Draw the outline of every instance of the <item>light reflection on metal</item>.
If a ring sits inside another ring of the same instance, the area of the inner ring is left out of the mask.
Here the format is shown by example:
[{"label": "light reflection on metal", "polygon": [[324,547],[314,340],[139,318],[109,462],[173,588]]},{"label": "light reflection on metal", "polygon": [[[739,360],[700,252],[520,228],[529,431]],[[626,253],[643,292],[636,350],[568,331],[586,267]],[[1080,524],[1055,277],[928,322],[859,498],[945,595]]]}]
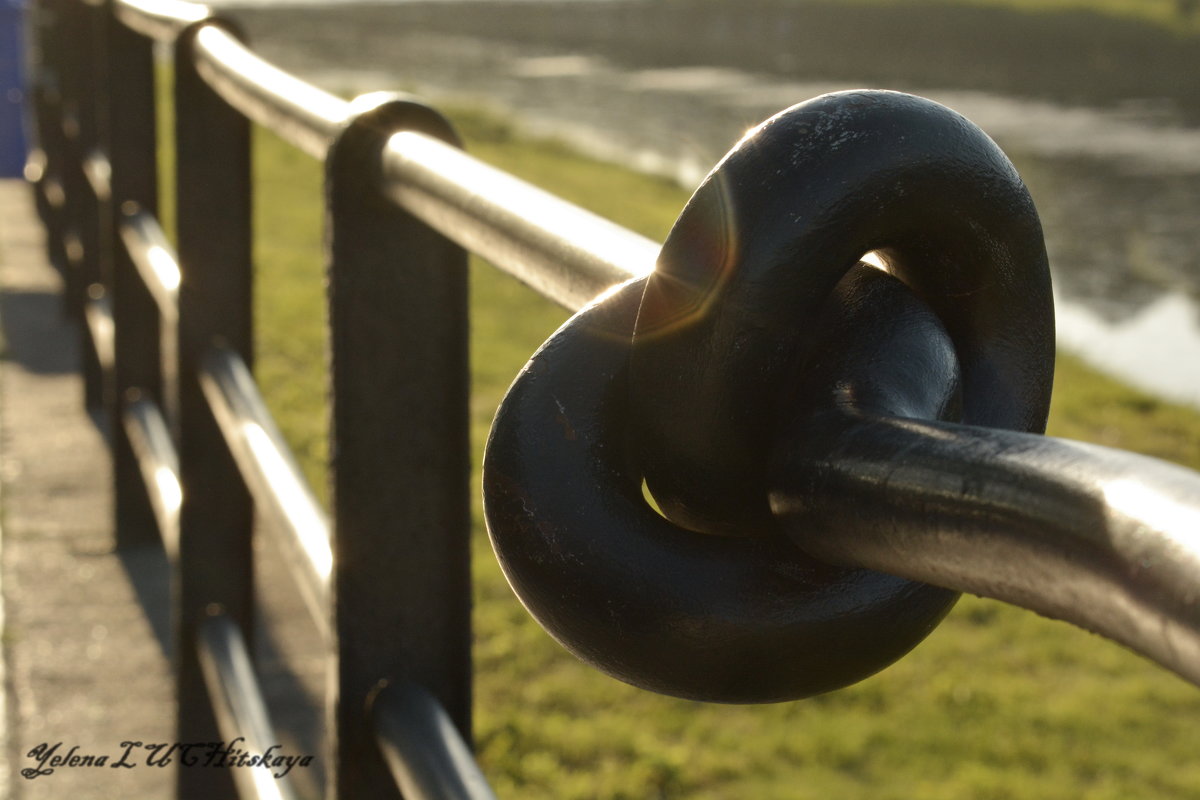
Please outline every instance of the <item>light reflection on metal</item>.
[{"label": "light reflection on metal", "polygon": [[50,206],[56,209],[61,210],[65,205],[66,199],[65,190],[61,181],[55,175],[46,175],[42,187],[43,193]]},{"label": "light reflection on metal", "polygon": [[174,291],[179,288],[181,281],[181,272],[173,254],[163,247],[155,245],[147,249],[147,258],[152,269],[159,279],[163,287],[169,291]]},{"label": "light reflection on metal", "polygon": [[158,490],[158,494],[161,499],[162,505],[166,513],[177,514],[181,508],[182,500],[182,490],[176,472],[166,467],[159,467],[154,470],[154,483]]},{"label": "light reflection on metal", "polygon": [[[97,296],[92,296],[85,304],[85,319],[99,364],[106,372],[115,366],[115,351],[114,347],[115,329],[111,304],[107,296],[102,293]],[[102,288],[95,284],[88,288]]]},{"label": "light reflection on metal", "polygon": [[371,702],[370,711],[380,749],[404,797],[425,800],[495,800],[495,795],[476,764],[467,745],[444,709],[426,689],[415,684],[384,686]]},{"label": "light reflection on metal", "polygon": [[1131,648],[1193,682],[1200,681],[1200,476],[1179,466],[1119,450],[1045,436],[922,421],[879,418],[824,417],[818,429],[804,429],[827,455],[802,445],[775,470],[771,508],[795,543],[808,553],[834,564],[864,567],[1005,601],[1101,634]]},{"label": "light reflection on metal", "polygon": [[183,0],[115,0],[114,5],[114,13],[127,27],[161,42],[170,42],[186,26],[209,17],[211,12],[208,6]]},{"label": "light reflection on metal", "polygon": [[479,161],[453,147],[416,132],[402,132],[391,136],[383,155],[385,190],[398,204],[461,245],[487,259],[561,305],[576,310],[612,286],[652,272],[660,245]]},{"label": "light reflection on metal", "polygon": [[327,581],[332,572],[332,552],[330,547],[328,526],[320,517],[311,512],[311,492],[302,482],[297,472],[289,465],[276,444],[259,423],[247,421],[242,424],[242,433],[250,450],[273,486],[282,510],[291,524],[299,542],[320,576]]},{"label": "light reflection on metal", "polygon": [[98,149],[94,149],[83,159],[83,171],[92,190],[97,200],[106,201],[111,198],[111,186],[112,174],[111,165],[106,154]]},{"label": "light reflection on metal", "polygon": [[205,26],[196,33],[196,70],[224,99],[252,120],[269,129],[313,157],[323,159],[328,148],[352,113],[351,104],[295,77],[257,56],[227,31],[215,26]]},{"label": "light reflection on metal", "polygon": [[[210,694],[219,729],[226,742],[232,743],[241,740],[243,750],[252,755],[262,756],[279,741],[271,724],[267,707],[241,631],[227,615],[218,613],[204,619],[198,626],[197,650],[206,685]],[[296,795],[286,774],[276,779],[270,766],[262,763],[252,767],[235,768],[231,770],[240,796],[266,800],[295,800]]]},{"label": "light reflection on metal", "polygon": [[246,365],[235,352],[215,347],[203,358],[199,377],[202,389],[225,440],[254,499],[257,508],[267,522],[298,585],[314,620],[323,633],[328,634],[328,607],[333,560],[328,517],[313,494],[271,416]]},{"label": "light reflection on metal", "polygon": [[167,425],[157,404],[135,393],[126,398],[127,404],[124,416],[124,426],[148,492],[165,551],[173,563],[178,555],[179,517],[183,496],[179,475],[178,457]]},{"label": "light reflection on metal", "polygon": [[63,236],[63,247],[69,264],[75,267],[79,267],[85,256],[85,249],[82,241],[78,233],[74,230],[67,230]]},{"label": "light reflection on metal", "polygon": [[130,258],[155,300],[161,315],[167,320],[172,322],[178,319],[178,290],[181,283],[181,270],[173,248],[153,215],[141,210],[135,204],[129,203],[123,209],[123,218],[119,232]]},{"label": "light reflection on metal", "polygon": [[[1197,556],[1200,552],[1200,505],[1185,504],[1136,478],[1122,478],[1107,483],[1103,490],[1105,500],[1114,509],[1131,519],[1137,520],[1169,541],[1177,543],[1181,548],[1192,553],[1192,559],[1200,562]],[[1200,500],[1200,491],[1198,491],[1195,499]]]},{"label": "light reflection on metal", "polygon": [[38,184],[43,178],[45,174],[47,166],[47,155],[45,150],[39,147],[32,147],[29,152],[23,170],[23,176],[26,181],[31,184]]}]

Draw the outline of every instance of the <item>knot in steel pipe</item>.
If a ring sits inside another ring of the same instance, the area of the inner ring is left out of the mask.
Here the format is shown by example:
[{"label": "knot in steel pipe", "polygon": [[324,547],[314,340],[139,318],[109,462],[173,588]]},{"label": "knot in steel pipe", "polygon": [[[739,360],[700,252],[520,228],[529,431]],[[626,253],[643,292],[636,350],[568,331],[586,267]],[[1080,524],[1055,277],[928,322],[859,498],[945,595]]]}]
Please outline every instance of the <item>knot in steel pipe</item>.
[{"label": "knot in steel pipe", "polygon": [[[509,391],[493,425],[484,465],[485,511],[495,550],[514,591],[543,626],[577,656],[622,680],[667,694],[726,702],[761,702],[798,698],[845,686],[878,671],[911,649],[941,620],[957,593],[875,571],[831,566],[802,552],[775,523],[768,500],[772,459],[791,454],[834,416],[865,415],[939,420],[1039,432],[1045,425],[1053,363],[1053,314],[1046,256],[1036,211],[1014,168],[990,139],[965,119],[932,101],[892,92],[852,92],[824,96],[784,111],[752,131],[722,160],[689,201],[665,243],[654,275],[626,285],[573,317],[536,353]],[[869,252],[881,256],[887,272],[860,263]],[[661,508],[659,515],[643,498],[643,478]],[[823,503],[818,495],[791,500],[790,518],[798,502]]]}]

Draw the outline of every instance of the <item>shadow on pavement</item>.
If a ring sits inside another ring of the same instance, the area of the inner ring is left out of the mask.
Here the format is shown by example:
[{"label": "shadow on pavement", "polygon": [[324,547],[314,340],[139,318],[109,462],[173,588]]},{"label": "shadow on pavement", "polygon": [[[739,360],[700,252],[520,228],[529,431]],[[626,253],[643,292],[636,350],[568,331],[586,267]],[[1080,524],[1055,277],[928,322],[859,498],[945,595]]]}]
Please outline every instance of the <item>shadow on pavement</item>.
[{"label": "shadow on pavement", "polygon": [[[291,665],[269,620],[270,610],[264,610],[261,603],[256,621],[254,658],[263,692],[270,711],[278,742],[288,754],[317,755],[309,768],[291,775],[302,795],[317,796],[324,782],[323,715],[323,698],[314,696]],[[117,554],[141,605],[159,646],[169,663],[175,663],[174,654],[176,647],[171,619],[171,566],[161,546],[148,545],[118,549]]]},{"label": "shadow on pavement", "polygon": [[18,363],[28,371],[35,374],[64,374],[79,370],[78,337],[65,337],[70,341],[65,344],[59,330],[63,324],[62,295],[56,292],[5,290],[0,292],[0,318],[5,344],[5,357]]}]

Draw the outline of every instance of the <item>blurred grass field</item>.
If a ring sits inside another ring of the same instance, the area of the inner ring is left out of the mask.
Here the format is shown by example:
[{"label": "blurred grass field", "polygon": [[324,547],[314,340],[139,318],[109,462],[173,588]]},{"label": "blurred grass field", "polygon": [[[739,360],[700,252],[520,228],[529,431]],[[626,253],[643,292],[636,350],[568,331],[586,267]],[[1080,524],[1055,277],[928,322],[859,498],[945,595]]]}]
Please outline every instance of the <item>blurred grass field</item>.
[{"label": "blurred grass field", "polygon": [[[759,798],[920,798],[934,800],[1193,798],[1199,795],[1200,691],[1107,641],[996,602],[966,597],[927,641],[894,667],[852,688],[808,701],[753,707],[716,706],[664,698],[620,684],[582,665],[547,637],[523,610],[502,578],[483,531],[477,499],[474,557],[475,593],[476,734],[480,761],[501,798]],[[320,165],[260,130],[255,140],[257,373],[269,403],[315,488],[324,490],[325,407]],[[670,182],[583,158],[559,143],[529,139],[504,121],[472,110],[450,112],[476,156],[660,241],[688,196]],[[1158,401],[1103,377],[1070,357],[1060,357],[1050,433],[1139,451],[1200,468],[1200,414]],[[567,317],[565,312],[476,259],[471,267],[472,430],[478,498],[478,461],[492,415],[506,387],[533,350]]]}]

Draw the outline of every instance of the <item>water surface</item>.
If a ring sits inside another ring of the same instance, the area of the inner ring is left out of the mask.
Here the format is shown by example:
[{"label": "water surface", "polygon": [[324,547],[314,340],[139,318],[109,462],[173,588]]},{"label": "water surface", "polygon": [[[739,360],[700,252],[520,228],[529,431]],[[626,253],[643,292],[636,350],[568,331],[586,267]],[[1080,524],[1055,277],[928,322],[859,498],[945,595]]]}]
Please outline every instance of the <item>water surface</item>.
[{"label": "water surface", "polygon": [[[606,51],[605,42],[622,41],[621,26],[634,24],[636,17],[600,14],[596,2],[572,4],[587,9],[594,40],[580,44],[580,17],[561,17],[527,9],[565,7],[560,3],[524,3],[526,27],[515,22],[492,38],[478,34],[480,3],[445,1],[431,5],[413,5],[397,23],[382,27],[365,10],[339,27],[330,16],[290,13],[288,22],[254,38],[261,53],[331,89],[359,91],[401,87],[437,97],[464,98],[515,113],[533,130],[561,136],[597,155],[675,177],[693,187],[745,130],[785,107],[824,92],[863,86],[858,80],[797,78],[784,70],[762,71],[729,67],[724,51],[710,63],[672,63],[680,54],[665,46],[658,65],[644,52]],[[937,84],[913,85],[910,78],[901,88],[942,102],[973,120],[1001,145],[1021,170],[1042,215],[1055,282],[1060,343],[1127,381],[1200,408],[1200,128],[1187,99],[1135,96],[1071,102],[1058,97],[1030,97]],[[764,46],[743,36],[741,46],[748,51]],[[611,2],[609,8],[632,8],[645,4]],[[250,16],[252,33],[266,18]]]}]

